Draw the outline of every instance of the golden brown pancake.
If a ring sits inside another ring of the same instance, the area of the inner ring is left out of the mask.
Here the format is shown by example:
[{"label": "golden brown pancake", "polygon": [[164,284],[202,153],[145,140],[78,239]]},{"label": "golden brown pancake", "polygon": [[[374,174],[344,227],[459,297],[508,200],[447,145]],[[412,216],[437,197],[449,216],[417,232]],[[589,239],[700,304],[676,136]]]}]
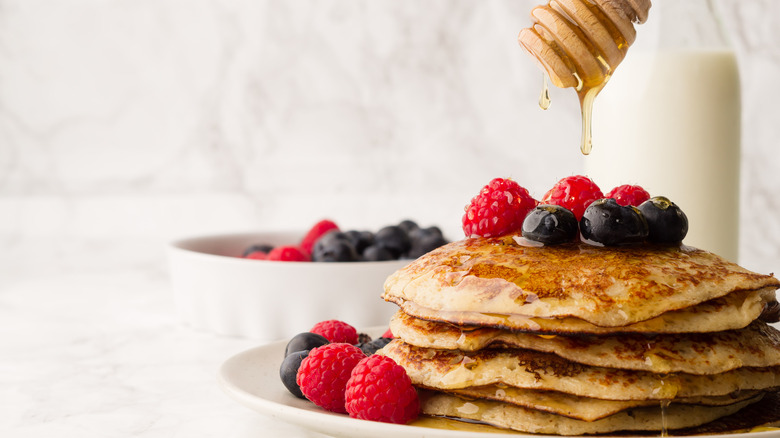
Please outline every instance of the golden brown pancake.
[{"label": "golden brown pancake", "polygon": [[[404,313],[426,320],[447,322],[458,325],[484,327],[544,334],[583,334],[660,333],[695,333],[712,332],[744,328],[750,323],[776,307],[774,288],[768,287],[755,291],[739,291],[683,309],[667,312],[648,320],[620,327],[599,327],[580,319],[571,317],[551,319],[543,318],[534,318],[518,315],[492,314],[473,312],[435,311],[401,299],[388,298],[400,305]],[[768,322],[777,322],[776,317]]]},{"label": "golden brown pancake", "polygon": [[628,334],[605,336],[549,336],[500,330],[490,328],[460,327],[449,324],[416,319],[399,311],[392,319],[390,326],[393,334],[401,338],[407,343],[418,347],[468,351],[475,351],[490,347],[506,347],[527,349],[555,354],[573,362],[595,366],[648,371],[656,373],[680,372],[694,374],[716,374],[742,367],[780,366],[780,332],[762,321],[756,321],[746,328],[738,330],[699,334],[666,334],[650,336],[639,334]]},{"label": "golden brown pancake", "polygon": [[[441,391],[470,400],[490,400],[504,402],[527,408],[534,409],[584,421],[592,421],[600,419],[627,409],[646,406],[659,406],[659,401],[655,400],[635,401],[628,401],[606,400],[575,396],[554,391],[533,390],[510,387],[503,385],[487,385],[454,390]],[[705,406],[724,406],[754,398],[759,395],[760,391],[740,391],[739,393],[716,397],[700,397],[675,399],[676,404],[691,404]]]},{"label": "golden brown pancake", "polygon": [[677,404],[671,404],[664,408],[664,415],[661,414],[662,406],[631,408],[595,421],[583,421],[533,409],[524,408],[513,404],[486,400],[470,400],[439,392],[423,391],[420,397],[421,413],[429,415],[454,417],[479,421],[500,427],[530,433],[566,435],[599,434],[621,431],[659,431],[665,427],[671,430],[698,426],[739,411],[753,403],[759,402],[761,395],[725,406],[708,406]]},{"label": "golden brown pancake", "polygon": [[656,317],[664,313],[683,309],[736,292],[780,287],[780,282],[773,276],[754,273],[710,252],[684,246],[659,246],[647,245],[612,248],[602,248],[580,243],[543,247],[520,246],[511,236],[496,238],[474,238],[453,242],[426,254],[390,276],[385,283],[384,299],[403,305],[406,301],[437,312],[471,312],[539,318],[558,318],[575,317],[600,327],[622,327]]},{"label": "golden brown pancake", "polygon": [[658,374],[645,371],[627,370],[578,364],[552,354],[520,349],[484,349],[477,352],[465,352],[414,347],[396,338],[378,353],[389,357],[405,368],[414,385],[444,390],[499,384],[520,388],[556,391],[578,396],[610,400],[671,400],[677,398],[724,396],[740,390],[769,390],[780,386],[780,366],[770,367],[744,367],[714,375],[698,375],[686,373]]}]

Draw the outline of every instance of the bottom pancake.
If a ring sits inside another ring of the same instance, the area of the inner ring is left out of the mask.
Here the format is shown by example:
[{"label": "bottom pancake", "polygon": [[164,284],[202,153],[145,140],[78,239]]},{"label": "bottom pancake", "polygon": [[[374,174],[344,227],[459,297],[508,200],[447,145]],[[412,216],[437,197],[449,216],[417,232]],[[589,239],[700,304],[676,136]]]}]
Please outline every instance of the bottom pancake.
[{"label": "bottom pancake", "polygon": [[[595,421],[628,409],[648,406],[652,407],[659,406],[660,400],[644,400],[630,401],[608,400],[581,397],[554,391],[545,391],[517,388],[504,385],[486,385],[453,390],[447,390],[441,391],[467,399],[475,400],[479,399],[504,402],[523,407],[551,413],[575,419],[586,421]],[[674,399],[675,404],[689,404],[707,406],[725,406],[756,397],[761,391],[741,391],[734,394],[716,397],[695,397]]]},{"label": "bottom pancake", "polygon": [[666,406],[644,407],[625,410],[595,421],[583,421],[502,402],[485,400],[471,400],[448,394],[434,391],[420,390],[421,414],[456,418],[487,423],[502,428],[530,433],[566,435],[600,434],[624,431],[654,431],[682,429],[696,427],[733,414],[748,406],[761,400],[761,395],[739,402],[724,406],[708,406],[673,404]]}]

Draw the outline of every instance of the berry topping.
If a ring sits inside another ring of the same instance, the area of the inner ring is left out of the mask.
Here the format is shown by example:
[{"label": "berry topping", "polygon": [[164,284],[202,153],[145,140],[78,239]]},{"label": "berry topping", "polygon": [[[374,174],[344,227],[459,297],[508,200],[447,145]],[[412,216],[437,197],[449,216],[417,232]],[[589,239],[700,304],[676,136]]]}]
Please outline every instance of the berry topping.
[{"label": "berry topping", "polygon": [[338,230],[340,229],[333,221],[325,219],[318,222],[309,230],[302,240],[300,245],[307,253],[311,254],[316,241],[321,237],[331,231]]},{"label": "berry topping", "polygon": [[626,206],[633,206],[637,207],[641,204],[649,199],[650,197],[649,193],[644,189],[637,185],[620,185],[622,186],[615,187],[604,196],[606,198],[612,198],[616,200],[619,205]]},{"label": "berry topping", "polygon": [[479,192],[465,208],[465,213],[462,219],[463,230],[466,237],[480,236],[485,237],[492,237],[504,235],[520,230],[527,213],[537,205],[537,201],[531,197],[527,190],[519,185],[511,179],[495,178]]},{"label": "berry topping", "polygon": [[317,323],[310,331],[310,332],[322,335],[324,337],[331,343],[341,343],[358,344],[358,334],[356,329],[351,325],[339,320],[328,320]]},{"label": "berry topping", "polygon": [[305,262],[310,261],[309,254],[297,246],[284,245],[286,246],[279,246],[270,251],[267,256],[267,260],[280,261]]},{"label": "berry topping", "polygon": [[346,413],[345,404],[345,391],[352,369],[366,356],[359,348],[347,343],[333,343],[312,349],[306,358],[302,361],[297,374],[296,382],[304,396],[318,406],[329,411],[339,413]]},{"label": "berry topping", "polygon": [[579,224],[573,213],[569,210],[563,207],[556,205],[540,205],[530,212],[526,217],[522,227],[522,236],[526,239],[543,243],[548,245],[552,245],[567,242],[574,240],[577,236]]},{"label": "berry topping", "polygon": [[377,246],[383,247],[393,254],[394,258],[399,258],[411,248],[412,241],[406,231],[399,226],[391,225],[381,229],[375,234],[374,239]]},{"label": "berry topping", "polygon": [[385,356],[373,355],[360,361],[353,369],[349,380],[346,386],[346,409],[350,417],[367,420],[400,424],[405,424],[417,418],[419,414],[419,401],[417,393],[410,380],[404,368],[395,363],[392,359]]},{"label": "berry topping", "polygon": [[243,252],[242,257],[246,258],[255,259],[265,259],[267,255],[273,248],[273,246],[265,244],[256,244],[258,245],[253,245],[245,249],[244,254]]},{"label": "berry topping", "polygon": [[660,197],[654,197],[641,204],[638,208],[645,218],[647,222],[649,230],[648,240],[652,242],[661,243],[678,243],[682,241],[686,235],[688,230],[688,220],[686,215],[677,205],[666,198]]},{"label": "berry topping", "polygon": [[606,246],[610,246],[640,243],[648,237],[648,226],[644,217],[636,207],[630,206],[621,206],[613,198],[603,198],[592,203],[585,211],[580,223],[580,231],[583,239],[588,243]]},{"label": "berry topping", "polygon": [[390,338],[390,339],[394,338],[394,336],[390,328],[388,328],[383,334],[381,337],[386,338]]},{"label": "berry topping", "polygon": [[315,244],[312,251],[312,260],[316,262],[349,262],[359,260],[359,256],[355,248],[350,240],[345,233],[338,231],[332,231],[321,237]]},{"label": "berry topping", "polygon": [[289,341],[285,349],[285,357],[293,353],[306,350],[309,350],[329,343],[328,339],[320,334],[309,332],[304,332],[296,335]]},{"label": "berry topping", "polygon": [[542,204],[548,204],[559,205],[566,208],[572,212],[579,221],[581,219],[587,207],[594,201],[604,197],[598,186],[591,180],[587,177],[578,175],[563,178],[554,185],[543,197],[541,201]]},{"label": "berry topping", "polygon": [[290,393],[301,399],[305,398],[296,380],[298,371],[302,362],[309,355],[309,350],[301,350],[286,356],[280,367],[280,376],[283,383]]}]

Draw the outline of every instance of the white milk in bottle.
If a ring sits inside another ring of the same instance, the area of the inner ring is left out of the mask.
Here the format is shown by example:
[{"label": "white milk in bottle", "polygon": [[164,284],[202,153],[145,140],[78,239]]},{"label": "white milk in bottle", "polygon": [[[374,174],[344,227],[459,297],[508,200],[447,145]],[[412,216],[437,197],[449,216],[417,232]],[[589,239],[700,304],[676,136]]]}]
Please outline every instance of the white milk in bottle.
[{"label": "white milk in bottle", "polygon": [[740,87],[736,57],[726,42],[716,12],[707,0],[661,1],[653,2],[652,14],[625,59],[595,102],[593,118],[593,148],[589,156],[584,156],[586,173],[606,192],[619,184],[639,184],[654,196],[666,196],[683,209],[689,220],[689,232],[683,243],[717,253],[734,262],[738,261],[738,232],[740,165]]}]

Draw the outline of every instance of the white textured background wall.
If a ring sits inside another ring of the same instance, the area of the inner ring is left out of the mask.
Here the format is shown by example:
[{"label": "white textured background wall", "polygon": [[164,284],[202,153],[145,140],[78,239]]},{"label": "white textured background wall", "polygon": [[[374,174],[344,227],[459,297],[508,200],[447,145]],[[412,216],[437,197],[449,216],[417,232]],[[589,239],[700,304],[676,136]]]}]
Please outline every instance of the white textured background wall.
[{"label": "white textured background wall", "polygon": [[[493,176],[511,176],[539,197],[559,178],[581,172],[578,107],[571,91],[553,90],[553,108],[543,113],[536,104],[542,76],[516,42],[517,31],[529,24],[528,12],[539,0],[246,0],[242,1],[176,0],[0,0],[0,270],[92,267],[163,263],[163,242],[182,235],[273,228],[304,228],[322,217],[332,217],[346,227],[375,228],[410,216],[424,224],[440,224],[456,239],[463,205]],[[741,263],[763,272],[780,271],[780,2],[772,0],[719,0],[739,58],[743,89],[743,182],[741,245]]]}]

